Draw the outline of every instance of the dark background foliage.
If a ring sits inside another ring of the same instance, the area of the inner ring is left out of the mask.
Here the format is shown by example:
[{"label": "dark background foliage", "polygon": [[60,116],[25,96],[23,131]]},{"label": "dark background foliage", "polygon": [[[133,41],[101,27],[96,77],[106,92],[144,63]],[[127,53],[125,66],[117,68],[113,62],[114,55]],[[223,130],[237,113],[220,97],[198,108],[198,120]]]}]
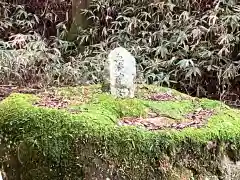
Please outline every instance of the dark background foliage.
[{"label": "dark background foliage", "polygon": [[109,51],[120,44],[128,49],[136,58],[138,66],[138,83],[152,83],[169,86],[190,94],[202,97],[209,97],[222,100],[234,105],[238,105],[239,95],[239,61],[238,57],[239,49],[239,38],[240,4],[233,0],[178,0],[168,1],[152,0],[130,1],[118,0],[91,1],[90,8],[81,11],[91,21],[86,28],[78,28],[76,38],[72,41],[68,41],[69,31],[73,23],[71,1],[53,1],[20,0],[9,2],[0,1],[1,9],[0,25],[1,23],[0,48],[2,54],[0,80],[2,84],[12,83],[25,86],[70,85],[102,82],[105,63]]}]

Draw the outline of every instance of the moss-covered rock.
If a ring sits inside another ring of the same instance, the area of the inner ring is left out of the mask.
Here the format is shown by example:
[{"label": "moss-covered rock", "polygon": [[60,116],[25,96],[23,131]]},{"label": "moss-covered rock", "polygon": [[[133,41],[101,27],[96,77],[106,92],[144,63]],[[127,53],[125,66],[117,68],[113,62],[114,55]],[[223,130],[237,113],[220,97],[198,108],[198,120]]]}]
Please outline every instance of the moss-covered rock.
[{"label": "moss-covered rock", "polygon": [[[54,97],[60,97],[68,103],[61,108],[53,108],[57,101],[49,101],[44,104],[40,103],[47,94],[30,95],[14,93],[0,103],[0,114],[1,146],[0,153],[2,165],[9,179],[22,179],[26,180],[35,179],[104,179],[108,178],[114,179],[202,179],[212,177],[221,179],[238,179],[239,175],[229,167],[238,167],[240,138],[240,111],[229,107],[217,101],[193,98],[171,89],[160,87],[139,85],[136,99],[117,99],[106,93],[101,92],[101,86],[92,86],[65,88],[53,88],[47,93]],[[120,126],[119,121],[125,117],[138,118],[144,120],[149,119],[149,114],[154,112],[160,117],[164,117],[174,125],[188,121],[187,115],[199,109],[212,110],[213,114],[198,127],[186,126],[180,129],[172,126],[150,130],[146,127],[132,125]],[[166,100],[159,95],[155,100],[152,96],[167,93],[170,98]],[[49,108],[48,103],[54,105]]]}]

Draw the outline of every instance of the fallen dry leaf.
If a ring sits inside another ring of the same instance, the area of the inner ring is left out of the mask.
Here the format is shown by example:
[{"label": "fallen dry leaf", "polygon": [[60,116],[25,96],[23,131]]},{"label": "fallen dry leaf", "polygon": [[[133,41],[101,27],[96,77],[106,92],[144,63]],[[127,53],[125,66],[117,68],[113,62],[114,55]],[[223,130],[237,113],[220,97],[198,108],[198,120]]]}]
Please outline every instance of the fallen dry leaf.
[{"label": "fallen dry leaf", "polygon": [[12,93],[19,93],[32,94],[36,94],[40,92],[41,91],[43,90],[38,89],[26,88],[22,88],[17,86],[9,85],[1,85],[0,88],[0,101],[4,99],[10,95]]},{"label": "fallen dry leaf", "polygon": [[160,94],[155,94],[149,97],[150,100],[157,101],[166,101],[175,100],[175,97],[167,93],[162,93]]},{"label": "fallen dry leaf", "polygon": [[62,97],[55,97],[54,95],[48,94],[50,95],[41,97],[41,100],[40,101],[35,103],[35,105],[40,106],[48,107],[53,108],[59,108],[57,109],[66,108],[69,104],[69,100],[65,99]]},{"label": "fallen dry leaf", "polygon": [[202,109],[192,113],[186,115],[186,121],[182,122],[177,122],[173,119],[166,117],[162,116],[162,117],[158,115],[157,117],[154,117],[154,115],[156,116],[156,112],[155,114],[153,113],[150,114],[150,117],[146,118],[142,118],[126,117],[122,118],[119,122],[119,125],[122,126],[130,126],[128,125],[140,126],[144,127],[149,130],[159,130],[163,129],[170,128],[174,129],[179,130],[189,127],[199,128],[203,126],[207,121],[207,120],[213,113],[213,111],[211,110],[202,110]]}]

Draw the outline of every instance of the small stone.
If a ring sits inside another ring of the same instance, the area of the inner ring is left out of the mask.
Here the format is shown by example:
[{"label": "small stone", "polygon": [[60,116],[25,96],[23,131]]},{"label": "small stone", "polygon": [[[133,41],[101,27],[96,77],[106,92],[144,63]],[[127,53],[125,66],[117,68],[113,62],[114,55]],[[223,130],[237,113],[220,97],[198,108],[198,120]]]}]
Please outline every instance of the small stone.
[{"label": "small stone", "polygon": [[109,68],[109,72],[110,90],[111,94],[116,97],[120,97],[125,98],[130,97],[128,98],[133,98],[135,93],[135,89],[136,69],[136,63],[135,59],[126,49],[122,47],[118,47],[111,51],[108,58]]}]

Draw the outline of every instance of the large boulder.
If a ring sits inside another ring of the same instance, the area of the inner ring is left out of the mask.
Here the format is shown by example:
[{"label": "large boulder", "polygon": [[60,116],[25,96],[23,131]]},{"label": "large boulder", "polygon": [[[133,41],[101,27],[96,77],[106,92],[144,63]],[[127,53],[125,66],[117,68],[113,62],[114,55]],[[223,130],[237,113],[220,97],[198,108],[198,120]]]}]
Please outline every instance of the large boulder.
[{"label": "large boulder", "polygon": [[108,93],[103,93],[100,86],[53,88],[35,95],[16,93],[12,94],[0,103],[0,135],[1,139],[0,150],[0,158],[2,166],[2,170],[10,180],[22,179],[26,180],[49,179],[55,180],[62,179],[96,179],[100,180],[113,179],[144,179],[164,179],[168,180],[183,179],[239,179],[240,139],[240,111],[229,107],[218,101],[194,98],[167,88],[152,86],[138,85],[136,89],[135,98],[117,98]]}]

